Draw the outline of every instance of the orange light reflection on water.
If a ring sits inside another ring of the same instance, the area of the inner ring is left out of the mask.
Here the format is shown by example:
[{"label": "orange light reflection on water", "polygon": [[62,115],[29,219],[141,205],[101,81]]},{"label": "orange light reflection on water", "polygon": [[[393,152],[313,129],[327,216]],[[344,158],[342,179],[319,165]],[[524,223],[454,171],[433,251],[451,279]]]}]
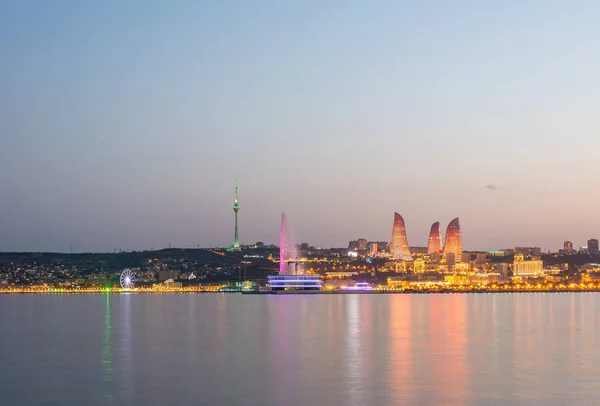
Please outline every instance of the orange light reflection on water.
[{"label": "orange light reflection on water", "polygon": [[[467,331],[467,295],[439,295],[411,296],[392,298],[389,325],[390,349],[389,353],[390,387],[393,404],[464,404],[469,398],[468,368],[467,361],[468,352]],[[420,336],[420,341],[415,338]]]}]

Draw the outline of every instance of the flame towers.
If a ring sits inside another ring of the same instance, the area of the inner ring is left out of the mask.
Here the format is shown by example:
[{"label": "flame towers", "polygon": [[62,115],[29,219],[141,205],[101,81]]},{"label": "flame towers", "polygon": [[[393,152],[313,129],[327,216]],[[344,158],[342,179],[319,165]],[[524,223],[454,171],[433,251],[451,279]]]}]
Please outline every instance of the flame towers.
[{"label": "flame towers", "polygon": [[447,228],[443,252],[444,257],[447,258],[448,253],[453,253],[455,260],[460,261],[462,254],[462,244],[460,226],[459,222],[459,218],[454,218],[449,224]]},{"label": "flame towers", "polygon": [[394,213],[394,221],[392,234],[391,247],[391,252],[394,257],[398,259],[407,260],[412,260],[407,240],[405,224],[403,219],[401,215],[397,213]]},{"label": "flame towers", "polygon": [[436,222],[432,224],[428,241],[428,247],[427,251],[428,255],[439,254],[441,250],[441,239],[439,227],[440,223]]},{"label": "flame towers", "polygon": [[[444,259],[450,263],[460,262],[462,257],[462,242],[459,218],[455,218],[449,224],[447,228],[443,248],[440,230],[440,223],[436,222],[431,225],[428,242],[427,250],[427,254],[436,261],[438,262],[442,253]],[[409,261],[413,260],[410,248],[408,244],[405,223],[403,218],[399,213],[394,213],[394,220],[390,250],[392,257],[398,260]]]}]

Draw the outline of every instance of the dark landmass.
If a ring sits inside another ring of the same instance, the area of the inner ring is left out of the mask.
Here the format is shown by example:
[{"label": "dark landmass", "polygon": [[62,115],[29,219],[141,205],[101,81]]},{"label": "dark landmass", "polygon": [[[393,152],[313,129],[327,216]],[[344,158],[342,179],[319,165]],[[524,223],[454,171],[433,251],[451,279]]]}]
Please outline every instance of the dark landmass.
[{"label": "dark landmass", "polygon": [[[120,274],[125,268],[135,272],[137,286],[151,285],[173,279],[185,286],[201,284],[233,283],[245,280],[255,281],[264,285],[268,276],[278,271],[279,249],[274,246],[244,247],[242,251],[229,251],[225,249],[169,249],[112,253],[40,253],[0,252],[0,288],[10,285],[98,286],[113,286],[119,283]],[[434,268],[422,273],[413,273],[411,269],[398,273],[398,267],[388,258],[368,258],[364,255],[354,258],[347,257],[347,249],[317,249],[311,247],[301,255],[309,261],[303,265],[311,273],[324,275],[329,272],[344,274],[340,277],[377,284],[385,284],[388,277],[400,275],[407,281],[443,281],[443,272]],[[541,257],[545,266],[560,269],[560,277],[573,278],[585,264],[600,263],[600,255],[582,254],[571,255],[545,254]],[[488,256],[485,264],[476,266],[483,272],[494,272],[497,264],[508,264],[512,267],[514,256]]]}]

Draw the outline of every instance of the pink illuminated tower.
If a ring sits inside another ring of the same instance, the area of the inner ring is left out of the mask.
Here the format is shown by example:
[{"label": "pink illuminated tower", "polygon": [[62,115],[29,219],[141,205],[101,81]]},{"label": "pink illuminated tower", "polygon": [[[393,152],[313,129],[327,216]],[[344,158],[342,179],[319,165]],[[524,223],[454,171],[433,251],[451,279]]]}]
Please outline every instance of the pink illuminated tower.
[{"label": "pink illuminated tower", "polygon": [[429,237],[428,244],[428,255],[439,254],[441,250],[441,237],[439,228],[440,222],[436,222],[432,224]]},{"label": "pink illuminated tower", "polygon": [[394,258],[398,259],[407,260],[412,260],[407,240],[405,224],[403,219],[401,215],[397,213],[394,213],[394,220],[390,250]]},{"label": "pink illuminated tower", "polygon": [[462,256],[462,246],[461,233],[459,221],[459,218],[454,218],[449,224],[446,231],[446,235],[444,244],[443,255],[446,259],[448,253],[453,253],[456,261],[460,261]]}]

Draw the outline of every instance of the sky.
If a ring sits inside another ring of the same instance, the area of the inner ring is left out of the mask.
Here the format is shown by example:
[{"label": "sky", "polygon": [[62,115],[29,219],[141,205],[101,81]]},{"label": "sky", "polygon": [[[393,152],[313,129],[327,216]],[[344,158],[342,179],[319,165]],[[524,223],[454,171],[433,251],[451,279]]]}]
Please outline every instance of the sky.
[{"label": "sky", "polygon": [[593,0],[468,1],[425,0],[421,1],[289,0],[285,1],[39,0],[2,0],[0,10],[0,251],[100,252],[168,247],[225,246],[232,244],[235,178],[239,178],[241,244],[277,243],[281,212],[287,212],[297,240],[324,247],[343,247],[352,239],[390,240],[395,210],[404,216],[410,246],[426,246],[430,224],[440,220],[442,231],[453,217],[460,217],[464,249],[478,250],[529,245],[555,251],[568,238],[577,246],[600,236],[600,47],[600,2]]}]

